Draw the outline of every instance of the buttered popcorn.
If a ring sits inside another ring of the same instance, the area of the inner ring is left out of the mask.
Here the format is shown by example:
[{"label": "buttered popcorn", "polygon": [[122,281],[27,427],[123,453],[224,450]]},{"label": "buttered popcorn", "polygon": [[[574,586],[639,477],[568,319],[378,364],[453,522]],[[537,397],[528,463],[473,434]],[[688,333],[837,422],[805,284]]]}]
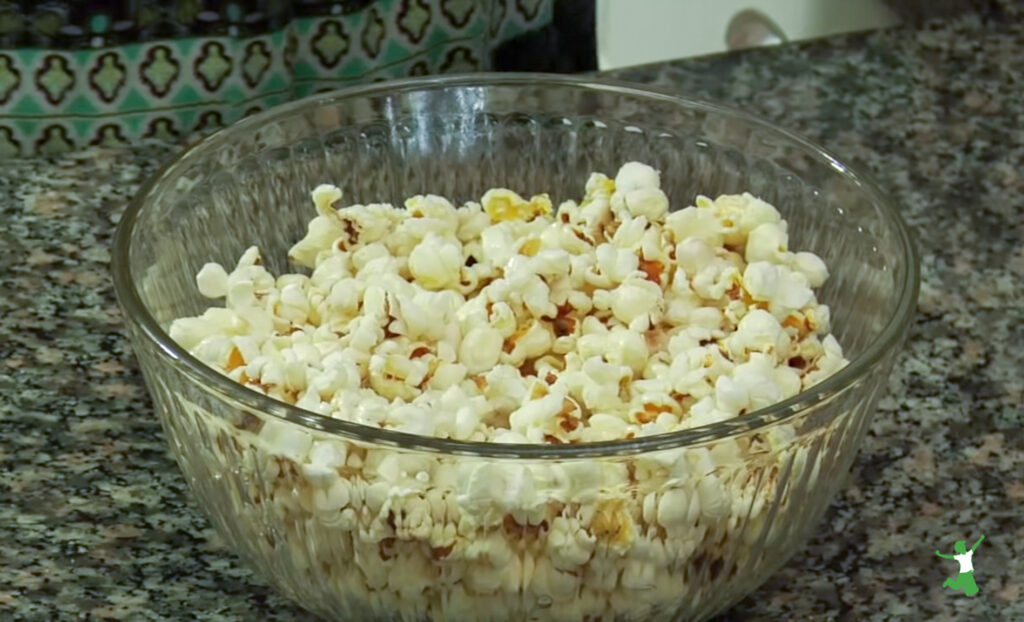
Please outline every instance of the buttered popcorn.
[{"label": "buttered popcorn", "polygon": [[[258,248],[247,249],[233,271],[209,262],[197,274],[198,292],[225,305],[171,323],[171,337],[213,368],[258,392],[322,415],[418,435],[494,443],[575,444],[651,436],[724,421],[788,399],[846,365],[839,342],[829,334],[829,311],[813,294],[829,277],[825,263],[813,253],[790,251],[786,223],[774,207],[748,194],[696,198],[694,205],[672,211],[655,168],[631,161],[613,177],[591,173],[582,200],[554,205],[546,193],[527,198],[503,188],[458,207],[433,194],[411,197],[402,208],[381,204],[340,207],[341,189],[323,184],[312,191],[316,215],[288,258],[310,272],[275,276],[264,269]],[[323,557],[308,562],[381,611],[403,612],[401,619],[424,619],[416,598],[430,594],[430,620],[528,619],[514,603],[533,601],[532,620],[611,620],[619,611],[661,611],[701,581],[714,583],[727,556],[735,574],[746,553],[733,553],[754,542],[772,501],[782,464],[793,479],[818,477],[820,455],[794,443],[793,427],[775,427],[752,442],[727,440],[706,448],[672,450],[616,462],[609,460],[517,463],[369,448],[268,419],[255,426],[218,426],[219,442],[257,449],[271,494],[254,493],[249,505],[275,504],[301,531],[281,531],[291,546]],[[302,541],[321,533],[329,545],[306,547]]]},{"label": "buttered popcorn", "polygon": [[[227,303],[196,318],[175,321],[171,336],[230,377],[263,393],[325,415],[350,419],[368,411],[384,411],[372,425],[446,438],[492,441],[511,438],[533,443],[574,443],[668,432],[731,418],[788,397],[835,372],[845,363],[837,342],[828,336],[828,308],[817,303],[813,290],[827,279],[827,268],[817,255],[788,249],[787,225],[774,207],[748,194],[697,198],[695,205],[671,212],[657,170],[631,161],[613,179],[592,173],[581,202],[567,201],[555,208],[544,193],[527,199],[508,189],[490,189],[480,200],[458,207],[433,194],[409,198],[403,209],[381,204],[338,208],[342,190],[323,184],[312,192],[316,213],[306,236],[289,251],[290,258],[313,273],[275,276],[262,269],[258,248],[249,249],[231,274],[219,264],[206,264],[196,277],[200,293]],[[456,412],[473,405],[459,424],[438,412]]]}]

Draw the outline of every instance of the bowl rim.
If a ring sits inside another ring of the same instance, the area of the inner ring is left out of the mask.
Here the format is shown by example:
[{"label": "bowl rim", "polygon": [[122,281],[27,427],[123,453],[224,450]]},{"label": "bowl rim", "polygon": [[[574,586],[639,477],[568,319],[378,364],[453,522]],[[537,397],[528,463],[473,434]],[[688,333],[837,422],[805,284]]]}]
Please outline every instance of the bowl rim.
[{"label": "bowl rim", "polygon": [[[538,73],[480,73],[403,79],[349,87],[303,98],[248,117],[189,146],[155,171],[132,198],[118,223],[112,250],[112,269],[115,293],[134,338],[148,340],[170,365],[211,394],[249,412],[267,415],[310,429],[354,441],[411,450],[492,458],[518,458],[540,460],[560,460],[630,455],[696,446],[732,438],[787,421],[849,390],[892,350],[900,346],[915,309],[920,282],[919,255],[908,228],[895,205],[870,177],[848,166],[829,151],[792,132],[730,106],[678,95],[660,88],[601,77],[586,77]],[[502,444],[431,437],[384,429],[313,413],[262,394],[236,382],[202,362],[172,340],[145,306],[131,274],[130,253],[135,225],[154,187],[165,177],[174,174],[193,153],[225,144],[236,134],[247,132],[304,108],[372,96],[383,96],[412,91],[501,86],[508,87],[537,85],[625,95],[736,119],[781,138],[836,172],[865,194],[898,237],[904,269],[897,285],[898,304],[878,335],[840,371],[794,396],[764,408],[724,421],[673,432],[630,439],[574,444]]]}]

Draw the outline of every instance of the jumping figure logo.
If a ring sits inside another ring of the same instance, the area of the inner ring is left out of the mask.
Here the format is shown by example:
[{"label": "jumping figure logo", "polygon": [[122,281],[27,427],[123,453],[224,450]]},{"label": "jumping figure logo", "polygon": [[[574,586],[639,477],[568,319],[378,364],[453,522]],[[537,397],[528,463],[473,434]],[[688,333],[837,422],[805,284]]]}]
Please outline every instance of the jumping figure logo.
[{"label": "jumping figure logo", "polygon": [[986,536],[982,535],[974,544],[970,550],[966,550],[965,541],[961,540],[955,543],[954,548],[956,554],[952,555],[943,554],[936,549],[936,555],[943,558],[956,560],[960,566],[959,574],[954,577],[950,577],[945,580],[942,587],[948,587],[955,591],[963,591],[965,596],[974,596],[979,590],[973,576],[973,568],[972,559],[974,551]]}]

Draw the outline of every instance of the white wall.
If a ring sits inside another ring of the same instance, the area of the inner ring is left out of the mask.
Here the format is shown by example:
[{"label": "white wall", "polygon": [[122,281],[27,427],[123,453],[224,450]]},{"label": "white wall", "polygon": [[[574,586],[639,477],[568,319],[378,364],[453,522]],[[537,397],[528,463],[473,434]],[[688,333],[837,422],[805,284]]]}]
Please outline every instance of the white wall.
[{"label": "white wall", "polygon": [[879,0],[597,0],[597,31],[599,66],[601,70],[726,51],[725,36],[727,25],[735,14],[745,9],[757,9],[770,17],[782,30],[788,40],[799,40],[893,25],[898,22],[895,14]]}]

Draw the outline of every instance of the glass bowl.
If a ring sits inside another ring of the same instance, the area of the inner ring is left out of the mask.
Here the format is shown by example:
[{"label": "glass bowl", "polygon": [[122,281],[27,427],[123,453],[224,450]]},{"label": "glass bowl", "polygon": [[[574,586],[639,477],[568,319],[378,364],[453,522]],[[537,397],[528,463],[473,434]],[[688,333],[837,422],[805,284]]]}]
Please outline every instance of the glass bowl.
[{"label": "glass bowl", "polygon": [[[113,259],[116,288],[132,341],[174,455],[200,504],[229,545],[280,590],[314,613],[333,620],[467,621],[558,620],[687,620],[708,618],[755,589],[802,545],[846,476],[911,320],[919,284],[918,262],[907,230],[886,194],[821,149],[769,124],[720,106],[613,82],[548,75],[485,74],[381,83],[312,97],[251,117],[196,144],[152,178],[125,213],[117,233]],[[207,367],[171,340],[166,332],[172,319],[199,314],[208,306],[193,278],[207,260],[232,266],[247,246],[259,244],[271,272],[294,271],[285,254],[313,215],[308,192],[325,181],[344,188],[346,204],[402,200],[419,192],[475,201],[490,187],[503,186],[528,194],[547,190],[555,201],[578,197],[590,171],[612,173],[632,159],[660,169],[664,188],[676,209],[691,204],[697,194],[750,192],[774,204],[790,225],[791,247],[820,254],[832,272],[818,299],[831,306],[833,330],[851,363],[833,376],[785,402],[723,422],[670,434],[580,445],[503,445],[428,438],[327,418],[262,396]],[[307,462],[312,449],[335,457],[335,468],[316,468]]]}]

